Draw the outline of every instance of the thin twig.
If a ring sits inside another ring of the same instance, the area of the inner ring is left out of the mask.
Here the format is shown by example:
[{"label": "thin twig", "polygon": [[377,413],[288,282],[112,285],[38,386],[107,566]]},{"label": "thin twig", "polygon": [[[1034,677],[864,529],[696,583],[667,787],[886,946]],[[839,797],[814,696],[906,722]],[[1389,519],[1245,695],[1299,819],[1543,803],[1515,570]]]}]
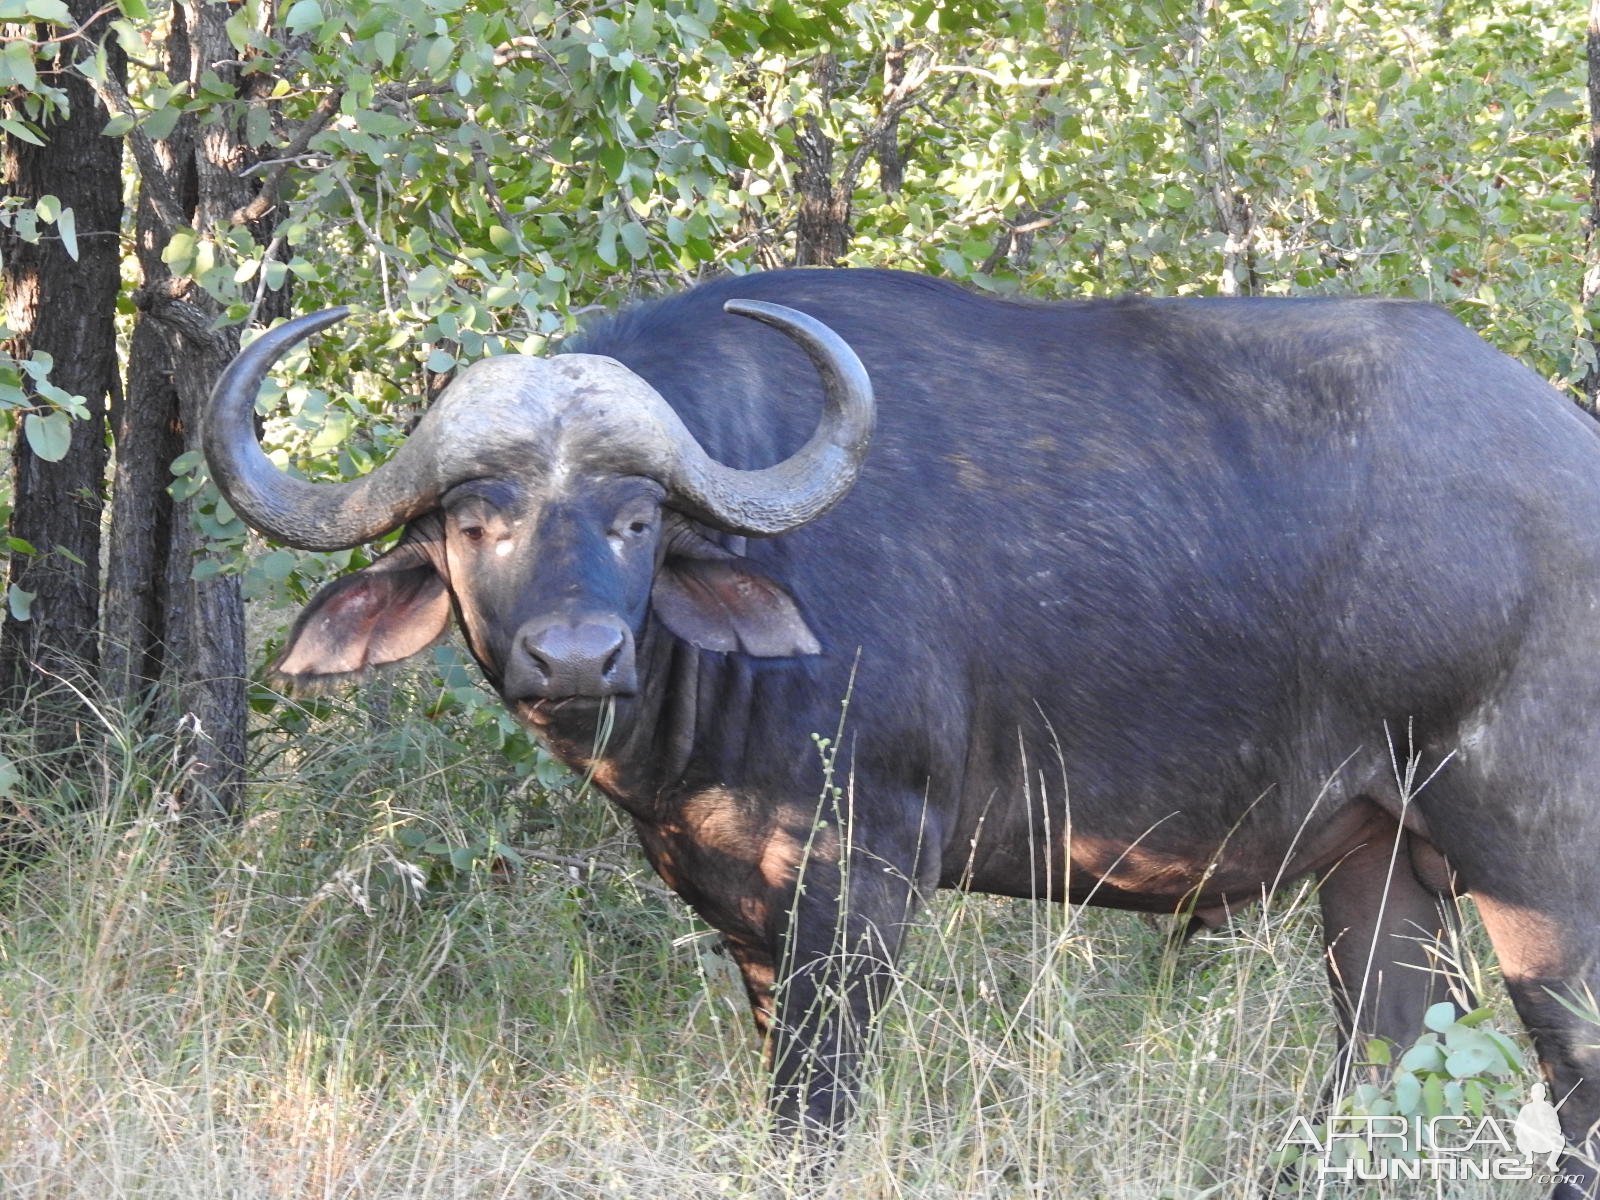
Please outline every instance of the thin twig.
[{"label": "thin twig", "polygon": [[267,289],[268,266],[274,261],[274,257],[284,242],[284,234],[280,231],[276,232],[263,253],[256,291],[251,308],[245,322],[246,327],[254,326]]}]

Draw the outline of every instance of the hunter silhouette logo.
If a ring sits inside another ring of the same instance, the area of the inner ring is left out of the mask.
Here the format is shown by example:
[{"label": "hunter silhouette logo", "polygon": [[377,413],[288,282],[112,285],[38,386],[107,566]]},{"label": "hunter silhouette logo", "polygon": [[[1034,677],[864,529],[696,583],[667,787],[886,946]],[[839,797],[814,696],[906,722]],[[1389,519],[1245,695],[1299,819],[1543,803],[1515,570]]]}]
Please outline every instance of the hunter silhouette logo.
[{"label": "hunter silhouette logo", "polygon": [[1553,1170],[1565,1147],[1556,1107],[1549,1101],[1545,1084],[1541,1082],[1532,1087],[1529,1100],[1514,1119],[1513,1130],[1517,1150],[1526,1156],[1530,1162],[1540,1155],[1548,1154],[1547,1169]]}]

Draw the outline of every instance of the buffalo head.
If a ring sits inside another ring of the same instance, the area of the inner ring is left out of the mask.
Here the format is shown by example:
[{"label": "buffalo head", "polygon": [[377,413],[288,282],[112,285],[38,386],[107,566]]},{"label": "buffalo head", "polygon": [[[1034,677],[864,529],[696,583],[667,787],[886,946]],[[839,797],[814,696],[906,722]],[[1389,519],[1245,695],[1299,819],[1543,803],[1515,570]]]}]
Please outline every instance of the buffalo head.
[{"label": "buffalo head", "polygon": [[830,328],[803,313],[773,304],[732,300],[726,309],[771,325],[803,347],[823,379],[824,409],[817,431],[794,456],[765,469],[739,470],[713,461],[651,384],[612,358],[584,354],[493,357],[462,370],[390,460],[353,483],[310,483],[279,472],[264,455],[254,434],[253,406],[260,383],[273,362],[295,343],[347,315],[337,308],[291,321],[260,337],[231,364],[217,385],[203,440],[217,485],[247,524],[292,546],[323,550],[351,547],[407,525],[401,542],[371,565],[326,587],[303,612],[275,669],[291,685],[317,684],[408,657],[436,641],[456,611],[475,659],[511,707],[538,722],[541,702],[631,694],[638,688],[634,645],[651,611],[674,634],[704,648],[772,657],[816,653],[819,645],[784,589],[705,537],[705,530],[760,536],[779,534],[816,518],[838,502],[855,482],[873,426],[873,391],[859,359]]}]

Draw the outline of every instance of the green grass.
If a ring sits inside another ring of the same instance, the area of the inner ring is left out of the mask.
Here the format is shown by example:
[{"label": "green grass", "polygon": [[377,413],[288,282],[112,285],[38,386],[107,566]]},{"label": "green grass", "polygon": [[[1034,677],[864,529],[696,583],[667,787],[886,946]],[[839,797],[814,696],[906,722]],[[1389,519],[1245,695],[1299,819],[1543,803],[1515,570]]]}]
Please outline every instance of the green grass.
[{"label": "green grass", "polygon": [[[182,820],[168,802],[177,771],[157,741],[107,750],[94,770],[12,799],[31,808],[33,862],[0,878],[0,1194],[41,1199],[125,1197],[783,1197],[807,1191],[766,1144],[760,1055],[736,977],[713,938],[655,884],[620,822],[599,799],[519,787],[497,755],[464,752],[463,733],[414,720],[390,726],[349,710],[308,722],[297,743],[263,742],[247,813],[232,827]],[[945,894],[923,918],[871,1067],[862,1119],[821,1197],[1156,1197],[1421,1194],[1402,1190],[1319,1192],[1314,1180],[1277,1179],[1269,1161],[1292,1117],[1316,1111],[1333,1045],[1309,892],[1291,889],[1230,928],[1169,951],[1165,926],[1127,915]],[[1480,1183],[1438,1195],[1516,1200],[1541,1190]],[[540,859],[582,850],[605,866],[592,872]],[[533,853],[517,868],[488,847],[490,836]],[[76,788],[94,803],[72,810],[61,797]]]}]

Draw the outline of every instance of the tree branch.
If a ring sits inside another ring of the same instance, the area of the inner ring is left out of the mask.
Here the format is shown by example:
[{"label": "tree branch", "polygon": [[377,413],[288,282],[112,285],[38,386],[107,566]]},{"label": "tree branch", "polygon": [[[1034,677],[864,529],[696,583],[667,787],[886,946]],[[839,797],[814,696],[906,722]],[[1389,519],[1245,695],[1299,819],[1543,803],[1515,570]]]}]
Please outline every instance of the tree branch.
[{"label": "tree branch", "polygon": [[136,122],[127,136],[139,169],[142,185],[156,215],[168,236],[186,223],[184,212],[179,204],[170,175],[160,159],[154,142],[137,120],[131,101],[122,85],[113,77],[97,78],[85,74],[87,79],[112,116],[125,117]]},{"label": "tree branch", "polygon": [[851,195],[866,161],[878,148],[886,133],[913,104],[918,91],[927,81],[935,68],[931,50],[923,50],[915,56],[898,81],[885,90],[881,106],[872,126],[860,140],[845,168],[836,189],[836,194],[846,197]]},{"label": "tree branch", "polygon": [[234,225],[249,225],[261,220],[274,207],[278,187],[292,162],[305,154],[312,139],[327,126],[337,112],[345,92],[344,87],[337,87],[325,95],[312,114],[303,121],[295,136],[263,178],[259,190],[254,198],[231,213],[230,222]]},{"label": "tree branch", "polygon": [[206,350],[225,359],[232,356],[228,339],[214,327],[212,318],[200,307],[188,299],[196,287],[193,279],[168,277],[137,289],[132,298],[137,309]]}]

